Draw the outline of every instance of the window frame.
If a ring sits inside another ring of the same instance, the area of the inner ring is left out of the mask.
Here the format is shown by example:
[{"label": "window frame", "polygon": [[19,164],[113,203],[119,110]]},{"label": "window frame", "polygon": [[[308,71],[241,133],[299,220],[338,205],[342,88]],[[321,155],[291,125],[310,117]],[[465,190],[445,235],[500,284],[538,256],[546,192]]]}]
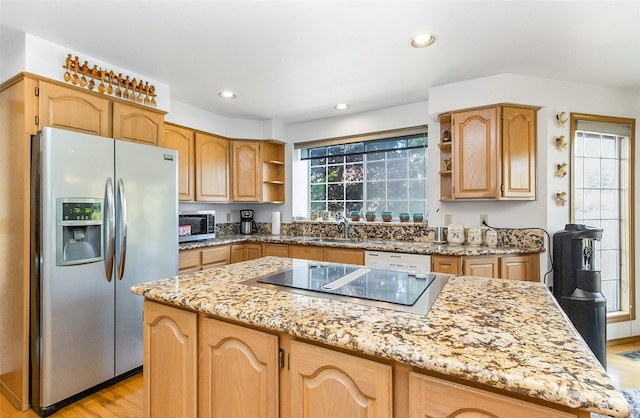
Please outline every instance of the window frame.
[{"label": "window frame", "polygon": [[[620,211],[623,220],[626,214],[628,218],[628,229],[621,228],[620,246],[621,258],[626,256],[626,263],[621,263],[620,270],[620,311],[612,312],[607,312],[607,323],[630,321],[635,320],[635,233],[635,209],[634,205],[635,199],[634,195],[635,189],[635,119],[579,113],[570,113],[570,168],[570,197],[570,221],[575,223],[575,185],[576,177],[574,159],[575,161],[575,139],[578,121],[595,122],[626,125],[630,127],[628,166],[625,174],[626,180],[619,179],[620,186],[627,186],[626,195],[626,205],[620,207]],[[624,292],[625,284],[628,291]]]},{"label": "window frame", "polygon": [[[382,200],[383,208],[378,207],[377,212],[391,209],[394,213],[394,219],[398,217],[398,210],[386,208],[389,203],[397,202],[406,200],[407,208],[399,212],[426,213],[428,205],[428,178],[429,174],[428,165],[428,127],[424,125],[336,138],[330,138],[296,143],[294,147],[298,152],[298,162],[304,165],[307,174],[304,187],[305,193],[305,201],[304,206],[307,217],[313,206],[311,198],[313,185],[311,182],[313,165],[311,161],[318,159],[328,159],[334,157],[343,156],[344,161],[338,164],[345,168],[351,164],[361,164],[363,172],[362,191],[362,200],[357,200],[362,202],[363,212],[367,210],[367,174],[367,155],[384,154],[383,160],[385,165],[385,179],[389,152],[403,152],[410,153],[417,149],[421,150],[424,163],[424,176],[421,180],[424,185],[424,190],[422,199],[410,199],[408,194],[406,199],[388,199],[388,191],[386,187],[385,199]],[[344,204],[343,210],[348,210],[349,201],[355,201],[347,198],[344,182],[342,182],[345,194],[339,204]],[[410,204],[416,200],[420,200],[425,203],[418,212]],[[339,149],[341,145],[352,146],[361,144],[361,151],[354,152],[356,148],[349,148]],[[348,158],[356,155],[361,156],[361,162],[347,162]],[[412,178],[408,172],[404,181],[407,185],[407,194]],[[322,152],[315,154],[312,149],[327,148],[324,154]],[[328,205],[332,204],[327,194],[324,201]],[[336,148],[337,155],[328,152],[330,148]],[[422,143],[410,143],[415,139],[419,138]],[[409,154],[404,158],[408,160],[412,158]],[[329,167],[329,162],[325,161],[325,167]],[[303,207],[302,201],[299,207]],[[329,193],[327,188],[325,194]],[[386,179],[385,184],[390,180]]]}]

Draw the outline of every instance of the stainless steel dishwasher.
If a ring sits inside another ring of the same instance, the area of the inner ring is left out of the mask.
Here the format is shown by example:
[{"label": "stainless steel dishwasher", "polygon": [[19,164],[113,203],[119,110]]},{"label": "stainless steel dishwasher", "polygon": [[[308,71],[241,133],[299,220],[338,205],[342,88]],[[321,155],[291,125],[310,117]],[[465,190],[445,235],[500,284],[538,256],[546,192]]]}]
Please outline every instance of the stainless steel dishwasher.
[{"label": "stainless steel dishwasher", "polygon": [[365,257],[364,262],[365,266],[372,267],[399,270],[421,272],[430,272],[430,267],[431,259],[430,255],[424,254],[415,254],[377,251],[365,251]]}]

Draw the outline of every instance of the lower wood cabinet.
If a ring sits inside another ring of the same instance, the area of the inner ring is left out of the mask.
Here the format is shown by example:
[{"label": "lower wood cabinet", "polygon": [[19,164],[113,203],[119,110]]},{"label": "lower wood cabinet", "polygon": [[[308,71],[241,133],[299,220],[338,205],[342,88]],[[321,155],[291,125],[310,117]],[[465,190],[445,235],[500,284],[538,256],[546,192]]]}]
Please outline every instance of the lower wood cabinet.
[{"label": "lower wood cabinet", "polygon": [[346,249],[340,248],[305,245],[289,245],[289,257],[309,260],[333,262],[340,263],[362,265],[364,264],[364,251],[357,249]]},{"label": "lower wood cabinet", "polygon": [[181,274],[188,273],[225,265],[230,263],[230,245],[221,245],[210,247],[183,250],[179,251],[179,273]]},{"label": "lower wood cabinet", "polygon": [[197,374],[198,352],[197,313],[179,309],[145,300],[143,317],[144,325],[143,331],[144,397],[143,406],[145,418],[154,418],[197,417],[198,393],[198,378]]},{"label": "lower wood cabinet", "polygon": [[284,418],[333,418],[337,417],[392,418],[445,418],[506,418],[515,417],[588,418],[590,413],[576,410],[568,412],[509,397],[507,393],[501,394],[422,374],[406,365],[381,361],[301,341],[287,334],[269,332],[223,321],[190,311],[145,300],[144,307],[144,418],[182,417],[223,418],[229,417]]},{"label": "lower wood cabinet", "polygon": [[241,244],[232,244],[230,248],[230,263],[235,263],[243,261],[250,260],[262,257],[262,245],[254,243],[245,243]]},{"label": "lower wood cabinet", "polygon": [[324,247],[303,245],[289,245],[289,257],[303,259],[307,260],[324,261],[325,259]]},{"label": "lower wood cabinet", "polygon": [[392,367],[387,365],[320,347],[297,341],[292,341],[290,350],[291,396],[291,417],[312,418],[354,417],[373,418],[392,417],[393,394],[392,385]]},{"label": "lower wood cabinet", "polygon": [[431,268],[432,272],[436,272],[450,274],[498,278],[527,281],[539,281],[539,254],[520,254],[516,255],[484,256],[457,256],[431,255]]},{"label": "lower wood cabinet", "polygon": [[509,418],[516,417],[539,418],[574,418],[578,415],[559,411],[541,406],[535,405],[478,389],[473,388],[416,373],[410,373],[409,380],[409,418],[421,418],[425,417],[434,418]]},{"label": "lower wood cabinet", "polygon": [[275,418],[279,417],[278,406],[279,391],[278,386],[278,336],[209,318],[203,317],[200,319],[199,354],[199,393],[198,406],[200,418],[250,417],[261,418]]}]

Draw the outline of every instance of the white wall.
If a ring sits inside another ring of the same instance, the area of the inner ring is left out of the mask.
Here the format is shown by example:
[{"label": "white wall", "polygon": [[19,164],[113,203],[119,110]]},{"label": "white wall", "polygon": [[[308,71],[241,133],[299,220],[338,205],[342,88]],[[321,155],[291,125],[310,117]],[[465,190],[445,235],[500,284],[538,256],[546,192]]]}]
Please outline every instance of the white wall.
[{"label": "white wall", "polygon": [[[276,121],[263,121],[228,118],[170,99],[170,87],[128,70],[117,67],[81,52],[73,51],[26,33],[5,46],[0,52],[0,81],[4,81],[21,71],[26,71],[55,79],[62,79],[64,62],[67,53],[80,56],[82,60],[147,80],[156,86],[158,93],[158,108],[169,111],[165,119],[170,122],[232,138],[255,139],[276,139],[287,142],[286,150],[287,176],[286,205],[258,204],[211,204],[201,203],[181,204],[181,207],[208,207],[217,210],[219,221],[225,222],[227,213],[231,214],[231,222],[239,222],[239,210],[244,208],[255,209],[258,222],[270,222],[272,211],[281,210],[285,222],[296,216],[293,188],[301,176],[295,176],[293,143],[317,139],[338,137],[428,124],[430,133],[429,174],[430,179],[428,217],[430,225],[442,225],[445,212],[452,214],[454,222],[469,226],[478,224],[480,213],[489,214],[489,224],[501,227],[539,227],[547,229],[551,234],[560,229],[569,221],[569,205],[562,207],[557,205],[552,197],[556,191],[570,191],[569,176],[558,178],[553,174],[556,163],[569,162],[569,150],[559,151],[554,148],[555,137],[561,135],[569,138],[569,126],[559,126],[554,116],[561,111],[597,114],[639,119],[640,115],[640,93],[636,92],[599,86],[532,78],[510,74],[503,74],[434,87],[429,90],[429,102],[422,102],[356,114],[289,125]],[[453,110],[503,102],[541,106],[538,116],[538,181],[537,200],[532,202],[440,202],[437,177],[439,158],[436,146],[440,130],[436,115]],[[619,323],[608,326],[609,338],[619,338],[632,335],[640,335],[640,319],[629,323]],[[637,295],[636,306],[640,306],[640,262],[636,266]],[[635,161],[639,162],[640,147],[636,147]],[[640,205],[635,205],[637,219],[639,219]],[[640,222],[636,222],[635,236],[640,230]],[[639,244],[636,250],[636,259],[640,252]],[[547,267],[543,260],[543,270]]]},{"label": "white wall", "polygon": [[81,62],[86,60],[90,66],[96,65],[100,68],[111,70],[118,74],[128,75],[132,79],[143,80],[156,87],[156,94],[157,108],[166,111],[170,111],[170,87],[164,84],[131,70],[122,68],[111,64],[85,53],[67,48],[29,34],[25,34],[16,38],[0,51],[0,60],[2,64],[0,72],[0,82],[4,81],[20,72],[24,71],[56,80],[63,81],[65,70],[64,66],[68,54],[72,54],[73,57],[78,56]]},{"label": "white wall", "polygon": [[[493,76],[434,87],[429,90],[428,114],[423,115],[424,103],[293,125],[289,127],[288,136],[292,142],[305,141],[322,138],[337,137],[416,125],[422,123],[429,123],[429,176],[430,180],[428,220],[430,225],[442,225],[445,213],[452,214],[454,222],[470,226],[479,224],[479,214],[488,214],[490,225],[515,228],[539,227],[547,230],[552,235],[570,221],[570,205],[558,206],[553,197],[557,191],[570,192],[570,177],[558,178],[554,173],[556,164],[570,161],[570,150],[557,151],[554,138],[560,135],[570,138],[568,122],[564,127],[557,122],[556,116],[560,111],[633,118],[640,119],[640,92],[617,89],[600,86],[533,78],[510,74]],[[539,106],[537,125],[537,200],[525,202],[509,201],[440,202],[438,175],[439,158],[437,147],[440,129],[437,119],[437,115],[453,110],[486,105],[495,103],[509,103]],[[613,339],[636,335],[640,335],[640,320],[608,325],[608,338]],[[636,263],[636,306],[640,306],[640,263]],[[544,273],[550,267],[545,257],[541,259],[541,268]],[[640,147],[636,147],[635,161],[640,163]],[[640,219],[640,205],[635,205],[636,219]],[[635,237],[640,230],[640,222],[636,222]],[[636,245],[636,260],[640,255],[640,245]],[[640,185],[636,185],[636,196],[640,196]],[[640,132],[636,131],[636,138],[640,138]],[[635,126],[640,131],[640,123]]]}]

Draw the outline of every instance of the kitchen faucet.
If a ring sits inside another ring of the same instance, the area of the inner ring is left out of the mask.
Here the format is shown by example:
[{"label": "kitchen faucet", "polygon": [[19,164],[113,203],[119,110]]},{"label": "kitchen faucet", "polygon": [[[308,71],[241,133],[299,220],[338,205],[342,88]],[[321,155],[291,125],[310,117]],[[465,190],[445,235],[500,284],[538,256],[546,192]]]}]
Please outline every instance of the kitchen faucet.
[{"label": "kitchen faucet", "polygon": [[343,225],[344,229],[344,238],[347,239],[349,238],[349,228],[350,224],[349,219],[344,215],[346,214],[341,214],[341,218],[342,218],[339,224]]}]

